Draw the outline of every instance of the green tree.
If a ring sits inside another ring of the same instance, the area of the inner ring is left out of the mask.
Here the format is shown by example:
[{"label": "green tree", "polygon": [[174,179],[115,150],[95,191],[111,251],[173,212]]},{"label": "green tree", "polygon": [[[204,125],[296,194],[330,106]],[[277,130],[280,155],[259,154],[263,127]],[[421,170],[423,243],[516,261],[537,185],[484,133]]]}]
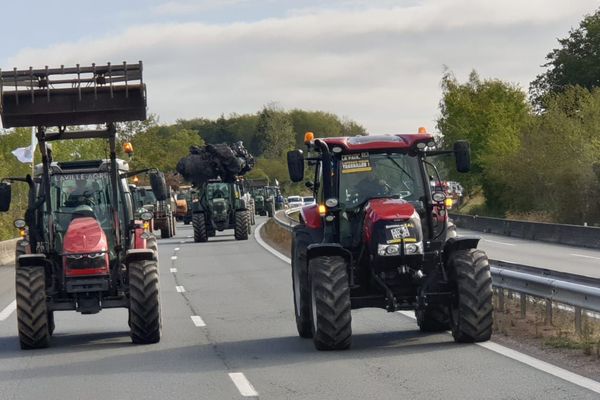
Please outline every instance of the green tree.
[{"label": "green tree", "polygon": [[569,36],[558,40],[560,47],[553,49],[546,57],[547,63],[542,66],[548,69],[538,76],[530,85],[530,93],[537,106],[543,108],[545,96],[550,93],[561,93],[569,86],[576,85],[589,89],[600,86],[600,9],[595,13],[585,16],[577,28],[570,31]]},{"label": "green tree", "polygon": [[278,159],[284,156],[287,150],[290,150],[294,145],[294,134],[291,121],[288,115],[284,112],[271,107],[265,107],[259,114],[256,128],[257,134],[258,146],[261,154],[268,158]]},{"label": "green tree", "polygon": [[518,150],[520,146],[520,135],[522,127],[528,122],[530,115],[525,93],[517,86],[497,80],[481,80],[474,70],[466,83],[461,83],[449,72],[442,77],[443,98],[440,103],[441,115],[437,122],[437,127],[443,135],[443,141],[449,146],[457,140],[466,139],[471,143],[472,172],[467,175],[457,173],[449,165],[450,177],[461,181],[469,193],[481,186],[486,197],[487,206],[492,210],[501,211],[505,208],[504,193],[506,189],[503,177],[505,165],[503,160]]}]

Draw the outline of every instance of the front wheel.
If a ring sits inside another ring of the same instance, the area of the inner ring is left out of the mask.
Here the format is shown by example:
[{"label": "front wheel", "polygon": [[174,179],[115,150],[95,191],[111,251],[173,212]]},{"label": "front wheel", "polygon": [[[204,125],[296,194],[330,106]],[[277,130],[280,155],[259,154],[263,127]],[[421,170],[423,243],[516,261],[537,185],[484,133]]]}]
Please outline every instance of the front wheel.
[{"label": "front wheel", "polygon": [[250,224],[248,211],[235,211],[235,217],[234,236],[236,240],[247,240],[249,236],[250,230]]},{"label": "front wheel", "polygon": [[129,287],[130,293],[129,318],[130,332],[133,343],[140,344],[145,344],[156,343],[160,341],[161,331],[161,322],[159,288],[159,278],[158,267],[156,261],[143,260],[129,263],[128,267],[129,271]]},{"label": "front wheel", "polygon": [[293,234],[291,254],[292,253],[291,265],[292,275],[292,284],[294,299],[294,303],[295,319],[298,333],[300,337],[307,338],[312,338],[311,315],[311,300],[306,253],[306,249],[310,241],[310,236],[303,232],[294,230]]},{"label": "front wheel", "polygon": [[16,269],[16,299],[19,341],[22,349],[35,349],[48,347],[49,345],[53,321],[49,321],[50,313],[47,308],[46,295],[45,272],[43,267],[21,267]]},{"label": "front wheel", "polygon": [[317,350],[343,350],[350,348],[352,335],[351,322],[351,307],[349,283],[345,259],[339,256],[320,256],[309,260],[309,266],[311,289],[311,311],[313,342]]},{"label": "front wheel", "polygon": [[203,213],[194,213],[192,220],[194,235],[194,242],[208,242],[208,237],[206,224],[205,217]]},{"label": "front wheel", "polygon": [[484,251],[474,249],[458,250],[451,254],[448,261],[450,274],[456,286],[456,297],[450,308],[452,334],[455,341],[464,343],[481,342],[489,340],[492,333],[493,316],[492,295],[492,279],[488,259]]}]

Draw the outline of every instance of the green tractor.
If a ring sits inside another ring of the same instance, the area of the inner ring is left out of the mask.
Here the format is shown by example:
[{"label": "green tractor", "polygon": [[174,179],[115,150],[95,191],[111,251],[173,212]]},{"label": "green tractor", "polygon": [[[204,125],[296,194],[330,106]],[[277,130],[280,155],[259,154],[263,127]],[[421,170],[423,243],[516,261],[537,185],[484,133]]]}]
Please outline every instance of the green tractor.
[{"label": "green tractor", "polygon": [[217,231],[223,231],[227,229],[234,229],[235,240],[247,240],[251,232],[251,225],[250,212],[247,207],[246,201],[242,197],[242,193],[239,183],[235,182],[231,183],[223,182],[220,180],[210,180],[195,191],[192,201],[192,221],[194,232],[194,242],[207,242],[209,237],[214,237]]},{"label": "green tractor", "polygon": [[258,215],[272,217],[274,214],[275,207],[274,204],[274,198],[271,192],[265,187],[261,187],[259,188],[254,188],[252,192],[255,204],[255,208]]}]

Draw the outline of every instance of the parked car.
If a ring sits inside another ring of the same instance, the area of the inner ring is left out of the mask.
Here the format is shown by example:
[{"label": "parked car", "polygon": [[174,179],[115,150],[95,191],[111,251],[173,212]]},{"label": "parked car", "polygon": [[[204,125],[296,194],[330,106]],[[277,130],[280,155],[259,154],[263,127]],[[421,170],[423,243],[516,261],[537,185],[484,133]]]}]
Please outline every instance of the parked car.
[{"label": "parked car", "polygon": [[315,198],[313,197],[303,197],[303,205],[305,206],[315,204]]},{"label": "parked car", "polygon": [[302,207],[304,204],[302,197],[298,196],[288,196],[288,198],[287,199],[289,208]]}]

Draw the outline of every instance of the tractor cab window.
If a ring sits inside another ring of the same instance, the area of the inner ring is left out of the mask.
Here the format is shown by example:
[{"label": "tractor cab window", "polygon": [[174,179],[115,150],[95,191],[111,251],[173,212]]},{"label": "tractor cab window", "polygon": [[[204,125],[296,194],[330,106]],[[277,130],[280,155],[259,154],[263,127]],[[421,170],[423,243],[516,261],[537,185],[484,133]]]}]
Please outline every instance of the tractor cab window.
[{"label": "tractor cab window", "polygon": [[103,228],[108,229],[112,227],[110,207],[110,178],[108,174],[98,173],[78,173],[74,174],[56,174],[51,176],[51,195],[52,207],[57,231],[65,233],[71,220],[75,217],[80,216],[80,210],[84,209],[88,211],[86,216],[93,216],[100,222]]},{"label": "tractor cab window", "polygon": [[228,198],[229,196],[229,186],[225,183],[209,183],[207,189],[207,196],[209,200],[211,200],[217,198]]},{"label": "tractor cab window", "polygon": [[360,153],[356,154],[343,155],[339,163],[340,181],[339,201],[344,208],[349,209],[361,206],[371,198],[399,198],[411,202],[421,202],[425,195],[425,191],[420,174],[418,160],[414,157],[399,153],[383,154]]},{"label": "tractor cab window", "polygon": [[152,190],[148,188],[140,188],[139,191],[139,196],[142,202],[142,205],[151,205],[156,203],[157,201],[155,196]]}]

